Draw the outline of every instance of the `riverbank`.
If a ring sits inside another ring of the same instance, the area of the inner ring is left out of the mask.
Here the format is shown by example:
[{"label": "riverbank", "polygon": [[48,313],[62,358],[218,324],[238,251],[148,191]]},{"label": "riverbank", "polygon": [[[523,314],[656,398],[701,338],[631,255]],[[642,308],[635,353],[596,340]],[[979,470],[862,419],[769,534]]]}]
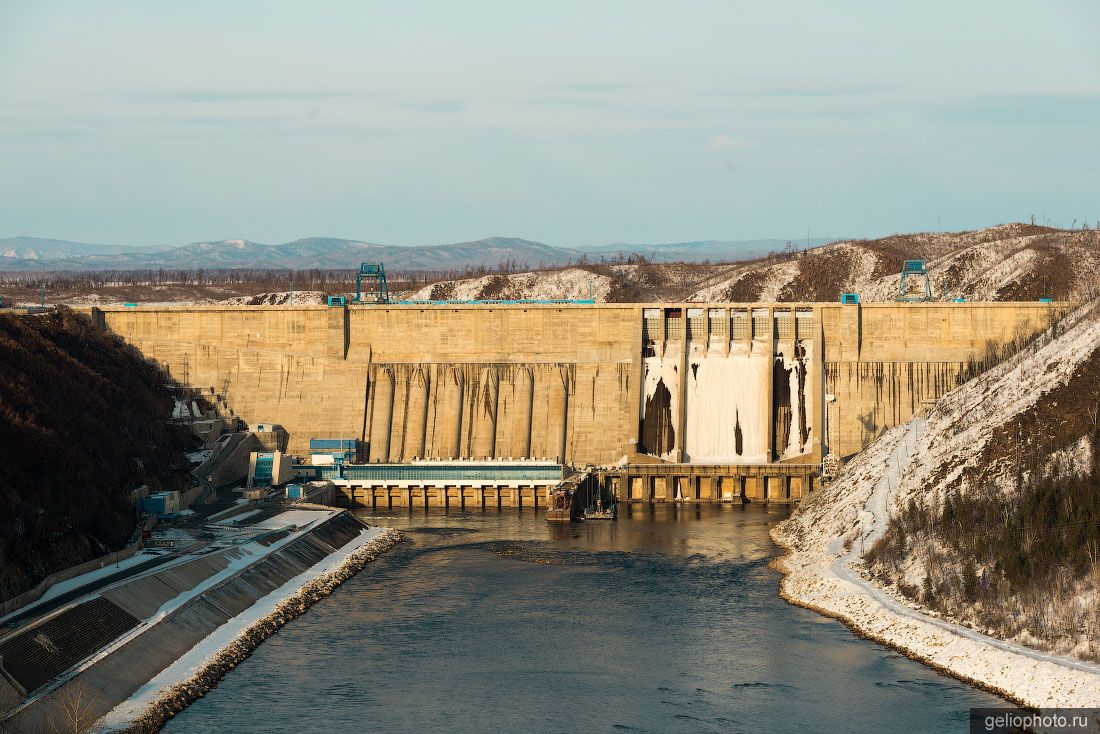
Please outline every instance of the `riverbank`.
[{"label": "riverbank", "polygon": [[873,544],[886,526],[892,491],[896,488],[922,435],[923,421],[915,420],[890,430],[867,448],[847,468],[840,479],[809,498],[792,517],[772,529],[771,537],[785,552],[773,565],[782,573],[781,596],[789,602],[842,621],[860,635],[893,648],[937,670],[984,689],[1026,708],[1100,707],[1100,665],[1031,649],[989,636],[919,611],[862,576],[862,552]]},{"label": "riverbank", "polygon": [[247,658],[265,640],[289,622],[299,616],[380,555],[402,541],[402,534],[395,530],[372,527],[363,530],[359,537],[308,570],[292,579],[216,630],[141,688],[128,700],[107,714],[98,724],[98,732],[148,733],[157,731],[170,719],[218,684],[226,674]]}]

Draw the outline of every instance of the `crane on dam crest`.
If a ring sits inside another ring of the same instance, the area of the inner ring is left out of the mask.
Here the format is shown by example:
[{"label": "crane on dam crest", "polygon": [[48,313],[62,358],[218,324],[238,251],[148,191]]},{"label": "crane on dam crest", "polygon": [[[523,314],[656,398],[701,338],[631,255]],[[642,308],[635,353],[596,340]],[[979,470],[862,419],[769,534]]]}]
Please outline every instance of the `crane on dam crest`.
[{"label": "crane on dam crest", "polygon": [[[391,300],[384,265],[380,263],[361,263],[356,278],[356,287],[355,296],[351,303],[356,304],[390,304]],[[328,307],[342,307],[348,305],[348,298],[343,295],[328,295],[326,301]]]},{"label": "crane on dam crest", "polygon": [[359,271],[356,277],[356,294],[353,303],[390,304],[390,297],[384,265],[380,263],[361,263]]},{"label": "crane on dam crest", "polygon": [[[913,260],[905,260],[902,268],[898,294],[895,300],[899,302],[928,302],[933,301],[930,276],[925,259],[917,259]],[[910,278],[918,281],[918,290],[913,293],[907,283]]]}]

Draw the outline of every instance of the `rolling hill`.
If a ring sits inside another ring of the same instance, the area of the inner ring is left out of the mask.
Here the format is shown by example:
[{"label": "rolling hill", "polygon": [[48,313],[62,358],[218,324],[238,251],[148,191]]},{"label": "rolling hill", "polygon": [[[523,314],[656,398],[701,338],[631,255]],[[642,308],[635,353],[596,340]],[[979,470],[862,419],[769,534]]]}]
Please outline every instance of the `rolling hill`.
[{"label": "rolling hill", "polygon": [[[656,262],[582,265],[600,285],[595,292],[597,300],[628,302],[679,301],[683,302],[836,301],[842,293],[858,293],[864,302],[889,301],[897,297],[902,264],[905,259],[924,259],[928,263],[933,299],[960,298],[985,301],[1086,298],[1095,292],[1100,264],[1100,232],[1093,230],[1065,230],[1015,223],[966,232],[896,235],[878,239],[834,242],[790,255],[778,255],[730,264],[660,263]],[[482,298],[505,292],[512,298],[571,298],[578,278],[562,279],[556,270],[493,276],[496,280],[476,279],[444,281],[426,286],[409,297],[430,298],[432,293],[482,293]]]},{"label": "rolling hill", "polygon": [[8,258],[37,261],[45,261],[93,255],[107,255],[140,250],[154,251],[165,248],[156,246],[142,248],[114,245],[93,244],[44,238],[19,236],[0,239],[0,258]]}]

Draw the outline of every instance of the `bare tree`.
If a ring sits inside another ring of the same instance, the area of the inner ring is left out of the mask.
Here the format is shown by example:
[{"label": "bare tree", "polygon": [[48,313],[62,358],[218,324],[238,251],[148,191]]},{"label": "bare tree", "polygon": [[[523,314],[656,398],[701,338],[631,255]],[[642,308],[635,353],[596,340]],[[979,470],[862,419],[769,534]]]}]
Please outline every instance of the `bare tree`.
[{"label": "bare tree", "polygon": [[1085,409],[1090,422],[1094,430],[1100,427],[1100,402],[1089,406]]},{"label": "bare tree", "polygon": [[64,686],[53,703],[53,710],[46,716],[50,734],[83,734],[90,731],[101,715],[100,711],[102,702],[99,694],[81,679],[77,678]]}]

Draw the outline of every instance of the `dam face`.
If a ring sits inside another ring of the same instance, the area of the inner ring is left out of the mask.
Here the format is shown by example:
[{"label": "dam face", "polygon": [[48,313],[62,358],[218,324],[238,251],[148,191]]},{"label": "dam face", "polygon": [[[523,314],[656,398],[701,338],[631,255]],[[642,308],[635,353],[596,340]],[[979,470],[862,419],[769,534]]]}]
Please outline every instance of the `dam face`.
[{"label": "dam face", "polygon": [[94,320],[160,364],[175,380],[221,399],[246,423],[277,422],[290,432],[289,452],[306,454],[310,437],[356,437],[362,439],[371,462],[400,462],[420,458],[551,458],[577,466],[619,463],[709,466],[818,464],[824,452],[849,456],[955,386],[971,364],[1046,327],[1066,307],[1050,303],[808,304],[739,304],[471,305],[116,307],[89,309]]}]

